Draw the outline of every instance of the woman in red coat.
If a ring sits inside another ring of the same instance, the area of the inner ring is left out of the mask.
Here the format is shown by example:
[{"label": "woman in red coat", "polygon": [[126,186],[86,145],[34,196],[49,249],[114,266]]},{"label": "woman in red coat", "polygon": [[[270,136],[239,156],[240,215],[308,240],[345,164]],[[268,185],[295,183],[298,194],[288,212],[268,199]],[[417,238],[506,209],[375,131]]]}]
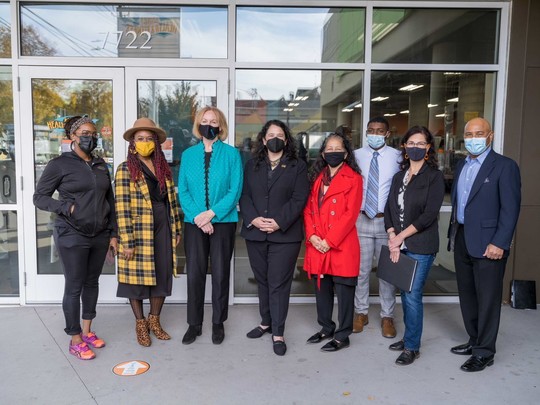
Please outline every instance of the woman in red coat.
[{"label": "woman in red coat", "polygon": [[[354,297],[360,262],[360,247],[356,227],[356,220],[359,214],[362,200],[362,179],[349,142],[345,137],[334,133],[328,136],[321,145],[319,157],[313,166],[311,174],[312,187],[304,213],[304,221],[306,233],[306,248],[304,267],[310,277],[314,276],[318,322],[323,328],[307,340],[308,343],[318,343],[325,339],[334,338],[322,347],[322,351],[336,351],[349,346],[349,336],[352,331],[354,311]],[[338,314],[339,328],[332,320],[334,300],[334,289],[338,299]]]}]

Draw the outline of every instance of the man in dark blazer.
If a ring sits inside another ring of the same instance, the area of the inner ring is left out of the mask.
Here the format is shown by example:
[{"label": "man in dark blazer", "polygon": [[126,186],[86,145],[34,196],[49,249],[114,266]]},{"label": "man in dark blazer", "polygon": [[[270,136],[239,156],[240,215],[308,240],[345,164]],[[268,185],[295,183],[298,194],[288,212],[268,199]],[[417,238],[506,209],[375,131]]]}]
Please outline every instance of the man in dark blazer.
[{"label": "man in dark blazer", "polygon": [[484,118],[474,118],[465,125],[464,142],[470,155],[457,165],[452,192],[452,213],[449,231],[449,250],[454,250],[454,258],[461,310],[466,330],[469,336],[468,342],[451,348],[451,353],[471,356],[461,367],[462,371],[473,372],[480,371],[494,363],[495,346],[499,325],[504,272],[520,209],[521,195],[521,185],[520,172],[516,162],[499,154],[492,150],[493,134],[490,124]]}]

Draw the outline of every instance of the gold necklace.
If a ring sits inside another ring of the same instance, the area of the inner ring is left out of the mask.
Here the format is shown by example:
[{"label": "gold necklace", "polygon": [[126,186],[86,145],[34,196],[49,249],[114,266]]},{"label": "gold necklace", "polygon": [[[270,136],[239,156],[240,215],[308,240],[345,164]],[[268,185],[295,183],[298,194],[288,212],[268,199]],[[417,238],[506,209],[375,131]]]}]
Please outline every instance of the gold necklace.
[{"label": "gold necklace", "polygon": [[269,159],[269,161],[272,169],[273,168],[274,168],[279,164],[281,157],[273,161]]}]

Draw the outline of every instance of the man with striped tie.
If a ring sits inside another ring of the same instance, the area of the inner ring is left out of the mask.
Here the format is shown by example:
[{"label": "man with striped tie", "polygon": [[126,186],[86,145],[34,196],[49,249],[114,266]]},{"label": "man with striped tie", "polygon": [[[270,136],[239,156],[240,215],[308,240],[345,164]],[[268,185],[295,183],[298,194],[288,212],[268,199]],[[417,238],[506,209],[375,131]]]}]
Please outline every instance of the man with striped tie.
[{"label": "man with striped tie", "polygon": [[[393,176],[399,169],[399,162],[402,154],[397,150],[386,145],[386,140],[390,134],[388,121],[382,117],[374,117],[367,124],[367,144],[354,152],[358,164],[361,169],[364,185],[362,207],[357,220],[357,227],[361,250],[360,272],[355,294],[355,313],[353,325],[353,333],[362,332],[364,326],[368,324],[369,292],[369,280],[374,258],[378,260],[382,244],[387,243],[388,237],[385,231],[383,214]],[[382,335],[387,338],[393,338],[397,335],[393,321],[395,302],[395,287],[387,282],[379,279],[379,294],[381,305],[380,311]]]}]

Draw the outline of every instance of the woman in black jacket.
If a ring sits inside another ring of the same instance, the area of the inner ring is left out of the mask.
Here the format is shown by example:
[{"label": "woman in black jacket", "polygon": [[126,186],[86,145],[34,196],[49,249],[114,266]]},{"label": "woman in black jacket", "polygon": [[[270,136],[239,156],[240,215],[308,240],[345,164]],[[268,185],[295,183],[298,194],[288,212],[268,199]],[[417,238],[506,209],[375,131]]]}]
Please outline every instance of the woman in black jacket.
[{"label": "woman in black jacket", "polygon": [[388,347],[392,350],[403,351],[395,362],[400,365],[408,365],[421,355],[419,351],[423,325],[423,305],[422,300],[423,288],[439,246],[438,223],[438,214],[443,201],[445,189],[443,175],[438,169],[432,134],[424,126],[414,126],[408,130],[402,140],[402,154],[401,171],[394,176],[384,214],[385,226],[389,238],[388,242],[391,260],[397,262],[401,253],[414,259],[418,262],[411,292],[401,291],[405,327],[404,338]]},{"label": "woman in black jacket", "polygon": [[[62,265],[65,279],[65,286],[62,306],[66,323],[65,332],[72,337],[68,352],[83,360],[94,359],[95,354],[90,347],[99,349],[106,344],[91,331],[91,324],[96,315],[96,306],[98,297],[99,279],[107,252],[110,246],[115,253],[117,246],[114,197],[107,165],[103,159],[91,156],[97,145],[97,133],[92,118],[76,116],[67,120],[64,127],[67,137],[72,140],[71,151],[51,160],[46,167],[37,185],[33,200],[36,207],[57,214],[53,235]],[[52,197],[56,190],[60,194],[58,199]],[[82,329],[81,326],[81,299],[82,301]]]},{"label": "woman in black jacket", "polygon": [[285,355],[286,347],[283,336],[289,303],[290,290],[297,259],[304,236],[302,214],[309,192],[306,163],[296,157],[296,146],[289,129],[282,121],[272,120],[266,123],[258,134],[255,157],[247,162],[244,172],[244,183],[240,203],[240,207],[243,223],[241,234],[246,240],[249,260],[258,285],[259,304],[261,324],[246,334],[248,338],[259,338],[265,333],[273,333],[273,348],[276,355]]}]

